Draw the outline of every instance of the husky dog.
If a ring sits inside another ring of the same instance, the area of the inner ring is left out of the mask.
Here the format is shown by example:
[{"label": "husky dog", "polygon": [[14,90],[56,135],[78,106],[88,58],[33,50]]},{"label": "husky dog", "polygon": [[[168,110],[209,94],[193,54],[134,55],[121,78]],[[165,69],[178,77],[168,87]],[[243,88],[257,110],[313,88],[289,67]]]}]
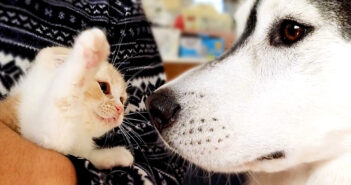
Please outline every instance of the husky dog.
[{"label": "husky dog", "polygon": [[186,159],[209,171],[228,173],[250,172],[249,185],[351,185],[351,6],[351,0],[246,0],[237,14],[237,43],[223,57],[188,72],[184,75],[162,87],[148,99],[147,106],[152,119],[168,146]]}]

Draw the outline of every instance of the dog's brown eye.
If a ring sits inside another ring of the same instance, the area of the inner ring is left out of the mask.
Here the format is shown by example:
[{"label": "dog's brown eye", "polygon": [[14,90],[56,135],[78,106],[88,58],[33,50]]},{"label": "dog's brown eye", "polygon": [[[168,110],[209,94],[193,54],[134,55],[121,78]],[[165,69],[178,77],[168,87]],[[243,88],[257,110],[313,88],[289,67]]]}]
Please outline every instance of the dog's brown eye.
[{"label": "dog's brown eye", "polygon": [[108,83],[104,82],[98,82],[101,90],[102,90],[103,93],[107,95],[110,94],[110,88]]},{"label": "dog's brown eye", "polygon": [[312,28],[313,27],[304,25],[292,20],[283,20],[281,23],[273,27],[277,27],[276,28],[275,30],[274,28],[270,35],[270,41],[271,45],[276,46],[282,46],[280,45],[286,46],[290,46],[296,43],[304,38],[312,29]]},{"label": "dog's brown eye", "polygon": [[294,21],[287,20],[283,22],[281,26],[281,35],[283,43],[290,45],[298,41],[305,35],[307,28],[304,26]]},{"label": "dog's brown eye", "polygon": [[300,39],[303,35],[305,31],[305,29],[301,26],[297,24],[293,23],[285,23],[282,28],[282,32],[283,38],[286,42],[290,42],[288,43],[294,42]]}]

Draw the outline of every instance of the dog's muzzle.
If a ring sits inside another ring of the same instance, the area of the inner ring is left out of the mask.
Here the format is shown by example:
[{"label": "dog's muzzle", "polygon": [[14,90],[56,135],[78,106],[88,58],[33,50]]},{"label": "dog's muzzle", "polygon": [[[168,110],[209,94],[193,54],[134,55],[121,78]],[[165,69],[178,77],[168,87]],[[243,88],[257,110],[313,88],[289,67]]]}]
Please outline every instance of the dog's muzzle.
[{"label": "dog's muzzle", "polygon": [[162,130],[166,128],[171,126],[175,121],[175,119],[177,115],[181,108],[181,107],[177,102],[171,91],[167,90],[160,90],[156,92],[149,96],[146,102],[146,107],[149,114],[155,126],[159,131],[161,133]]}]

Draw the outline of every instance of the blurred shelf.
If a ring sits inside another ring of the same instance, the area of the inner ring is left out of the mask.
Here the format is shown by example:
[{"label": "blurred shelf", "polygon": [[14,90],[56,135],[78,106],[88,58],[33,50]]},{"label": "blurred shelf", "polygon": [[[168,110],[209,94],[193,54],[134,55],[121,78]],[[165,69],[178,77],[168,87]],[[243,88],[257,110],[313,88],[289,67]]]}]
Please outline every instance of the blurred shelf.
[{"label": "blurred shelf", "polygon": [[167,79],[169,81],[179,76],[185,72],[197,66],[203,64],[201,63],[164,63],[164,68]]},{"label": "blurred shelf", "polygon": [[213,31],[189,30],[181,30],[181,33],[184,35],[188,34],[189,35],[206,35],[212,37],[217,37],[221,38],[225,41],[226,45],[225,47],[226,49],[230,48],[233,44],[235,39],[235,37],[234,33],[227,32]]},{"label": "blurred shelf", "polygon": [[164,58],[162,59],[164,63],[171,63],[188,64],[203,64],[211,60],[203,58],[202,58]]},{"label": "blurred shelf", "polygon": [[205,35],[217,37],[223,36],[230,37],[234,38],[234,34],[229,32],[212,31],[208,31],[194,30],[182,30],[180,31],[184,34],[190,34]]}]

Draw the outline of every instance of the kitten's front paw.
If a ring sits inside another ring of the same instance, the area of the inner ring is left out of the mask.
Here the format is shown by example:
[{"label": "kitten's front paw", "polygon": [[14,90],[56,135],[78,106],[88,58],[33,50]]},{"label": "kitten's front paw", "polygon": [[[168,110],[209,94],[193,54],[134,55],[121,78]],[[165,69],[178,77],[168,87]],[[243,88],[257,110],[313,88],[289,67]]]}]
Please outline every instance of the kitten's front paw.
[{"label": "kitten's front paw", "polygon": [[121,147],[119,151],[118,149],[119,157],[120,155],[119,159],[115,161],[117,163],[115,163],[116,165],[114,166],[120,166],[125,167],[132,166],[133,162],[134,162],[134,158],[130,151],[123,147]]},{"label": "kitten's front paw", "polygon": [[85,63],[86,68],[96,67],[97,66],[102,62],[106,60],[110,52],[110,47],[106,37],[103,31],[97,28],[93,28],[82,32],[78,37],[75,43],[74,49],[75,48],[79,48],[77,52],[82,52],[83,58],[83,60]]},{"label": "kitten's front paw", "polygon": [[120,166],[125,167],[130,166],[133,164],[134,158],[130,151],[123,147],[114,147],[116,148],[96,150],[90,160],[93,164],[96,167],[100,169],[108,169],[116,166]]}]

